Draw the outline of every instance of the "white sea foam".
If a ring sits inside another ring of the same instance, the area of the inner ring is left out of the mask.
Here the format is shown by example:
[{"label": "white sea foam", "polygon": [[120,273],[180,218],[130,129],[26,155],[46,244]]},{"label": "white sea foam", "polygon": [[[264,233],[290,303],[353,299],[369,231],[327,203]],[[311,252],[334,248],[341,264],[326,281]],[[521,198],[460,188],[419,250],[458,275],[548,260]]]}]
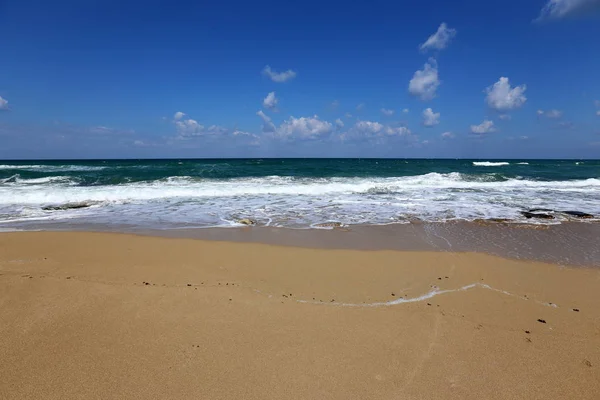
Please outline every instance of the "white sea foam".
[{"label": "white sea foam", "polygon": [[520,162],[516,164],[523,165],[529,165],[529,163],[527,162]]},{"label": "white sea foam", "polygon": [[[521,179],[510,179],[499,181],[492,175],[466,175],[454,172],[446,174],[434,173],[415,176],[384,178],[301,178],[275,176],[223,180],[203,179],[181,176],[146,182],[135,182],[112,185],[81,186],[69,176],[22,179],[16,175],[0,185],[0,224],[43,220],[58,221],[62,220],[106,223],[124,223],[147,227],[232,226],[238,218],[249,217],[259,220],[259,224],[275,226],[308,227],[329,221],[345,224],[383,224],[408,221],[414,218],[431,221],[466,220],[494,218],[522,219],[521,211],[530,208],[573,209],[600,215],[600,178],[566,181],[540,181]],[[72,210],[43,211],[42,206],[81,202],[94,203],[95,207]]]},{"label": "white sea foam", "polygon": [[479,162],[473,162],[473,165],[476,166],[485,166],[489,167],[498,166],[503,166],[510,165],[510,163],[508,162],[496,162],[483,161]]}]

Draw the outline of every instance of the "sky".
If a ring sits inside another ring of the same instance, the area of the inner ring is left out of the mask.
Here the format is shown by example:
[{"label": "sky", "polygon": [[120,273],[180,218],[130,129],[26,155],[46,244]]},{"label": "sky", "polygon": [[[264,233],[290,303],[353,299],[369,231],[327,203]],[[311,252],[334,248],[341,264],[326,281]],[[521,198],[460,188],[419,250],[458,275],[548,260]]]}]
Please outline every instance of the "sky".
[{"label": "sky", "polygon": [[129,1],[125,0],[0,0],[0,159],[79,158],[264,157],[587,158],[600,158],[600,0],[465,0],[317,2],[234,1],[206,2],[168,0]]}]

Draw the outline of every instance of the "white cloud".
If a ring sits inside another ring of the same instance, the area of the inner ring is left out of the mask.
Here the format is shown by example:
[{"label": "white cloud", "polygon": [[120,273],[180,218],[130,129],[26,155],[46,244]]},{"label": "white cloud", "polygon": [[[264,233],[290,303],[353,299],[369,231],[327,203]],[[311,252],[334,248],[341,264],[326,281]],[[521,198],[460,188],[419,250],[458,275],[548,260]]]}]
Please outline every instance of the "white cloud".
[{"label": "white cloud", "polygon": [[266,133],[269,132],[274,132],[276,129],[270,117],[265,114],[262,110],[260,110],[255,114],[257,115],[263,120],[262,131]]},{"label": "white cloud", "polygon": [[420,50],[424,52],[431,49],[437,50],[441,50],[446,48],[450,42],[456,35],[456,30],[449,28],[446,23],[442,23],[436,32],[428,38],[426,42],[420,45]]},{"label": "white cloud", "polygon": [[434,113],[432,109],[433,108],[428,108],[423,111],[422,116],[423,114],[423,125],[427,127],[431,127],[439,124],[440,113]]},{"label": "white cloud", "polygon": [[422,100],[432,100],[436,95],[436,91],[440,83],[438,75],[437,62],[432,57],[424,66],[423,70],[417,70],[414,74],[412,79],[410,80],[408,90],[411,95],[418,97]]},{"label": "white cloud", "polygon": [[384,125],[378,122],[366,121],[358,121],[355,125],[355,127],[358,131],[367,133],[371,134],[375,134],[380,132],[384,129]]},{"label": "white cloud", "polygon": [[378,122],[370,121],[358,121],[350,130],[342,136],[342,139],[354,137],[355,138],[374,138],[390,136],[399,136],[410,135],[411,131],[406,127],[403,126],[395,127],[384,125]]},{"label": "white cloud", "polygon": [[288,138],[293,137],[305,139],[314,139],[332,132],[333,126],[330,122],[320,120],[318,116],[314,115],[313,117],[306,117],[296,118],[292,116],[288,120],[284,121],[276,131],[276,135],[283,138]]},{"label": "white cloud", "polygon": [[441,137],[444,139],[452,139],[456,136],[451,132],[445,132],[441,134]]},{"label": "white cloud", "polygon": [[0,96],[0,110],[8,110],[8,101]]},{"label": "white cloud", "polygon": [[390,109],[382,108],[381,111],[381,113],[387,116],[392,116],[395,112],[394,110]]},{"label": "white cloud", "polygon": [[181,113],[180,111],[175,113],[173,119],[176,121],[181,120],[186,114],[182,112]]},{"label": "white cloud", "polygon": [[600,116],[600,111],[599,109],[596,113],[597,116]]},{"label": "white cloud", "polygon": [[335,120],[335,123],[338,128],[343,128],[344,126],[344,122],[339,118]]},{"label": "white cloud", "polygon": [[512,117],[508,114],[503,114],[499,115],[499,117],[501,120],[511,120]]},{"label": "white cloud", "polygon": [[364,109],[365,105],[364,103],[361,103],[356,106],[356,111],[362,111]]},{"label": "white cloud", "polygon": [[599,100],[596,100],[594,103],[597,108],[599,108],[598,112],[597,110],[595,115],[600,116],[600,102]]},{"label": "white cloud", "polygon": [[497,131],[494,125],[494,122],[490,120],[484,120],[481,124],[477,125],[471,125],[471,132],[475,134],[485,134]]},{"label": "white cloud", "polygon": [[275,92],[271,92],[264,98],[263,102],[263,106],[268,109],[275,109],[277,105],[279,100],[275,97]]},{"label": "white cloud", "polygon": [[550,119],[559,119],[563,116],[563,112],[559,110],[553,109],[554,110],[545,111],[541,110],[537,110],[537,115],[540,116],[544,116]]},{"label": "white cloud", "polygon": [[268,65],[264,67],[262,72],[265,76],[269,77],[273,82],[282,83],[292,79],[296,77],[296,72],[290,69],[284,72],[277,72]]},{"label": "white cloud", "polygon": [[506,77],[501,77],[498,82],[486,89],[487,96],[486,101],[490,107],[498,111],[507,111],[521,107],[526,101],[527,99],[524,94],[526,90],[526,85],[517,86],[513,88],[510,85],[509,79]]},{"label": "white cloud", "polygon": [[404,113],[409,113],[409,109],[407,108],[406,108],[401,111]]},{"label": "white cloud", "polygon": [[539,16],[535,21],[539,21],[565,18],[580,15],[598,10],[600,9],[600,0],[549,0],[542,9]]},{"label": "white cloud", "polygon": [[530,138],[527,136],[520,136],[519,139],[522,140],[527,140]]},{"label": "white cloud", "polygon": [[197,122],[196,120],[190,118],[183,120],[175,120],[174,122],[180,137],[200,136],[205,134],[205,127]]},{"label": "white cloud", "polygon": [[554,119],[558,119],[562,117],[563,113],[563,112],[559,110],[554,109],[546,112],[545,111],[545,116],[548,118]]}]

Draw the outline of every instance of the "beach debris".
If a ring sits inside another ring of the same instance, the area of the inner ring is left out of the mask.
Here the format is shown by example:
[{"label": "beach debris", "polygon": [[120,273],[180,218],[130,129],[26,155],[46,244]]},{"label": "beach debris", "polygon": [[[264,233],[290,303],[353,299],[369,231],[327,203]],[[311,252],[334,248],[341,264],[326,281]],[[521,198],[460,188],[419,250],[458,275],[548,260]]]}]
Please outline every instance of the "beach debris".
[{"label": "beach debris", "polygon": [[432,304],[431,303],[427,303],[427,306],[431,306]]},{"label": "beach debris", "polygon": [[88,202],[71,202],[73,203],[68,203],[56,205],[50,205],[42,207],[42,210],[47,211],[58,211],[74,209],[78,209],[90,207],[95,204],[94,203]]},{"label": "beach debris", "polygon": [[581,311],[577,308],[571,309],[575,312],[579,312]]},{"label": "beach debris", "polygon": [[391,297],[392,295],[394,298],[395,294],[396,293],[391,293]]},{"label": "beach debris", "polygon": [[532,333],[528,330],[525,330],[526,335],[527,334],[528,334]]},{"label": "beach debris", "polygon": [[541,323],[546,324],[547,323],[546,320],[542,319],[538,319],[537,321]]},{"label": "beach debris", "polygon": [[190,287],[193,285],[189,283],[188,282],[187,286]]},{"label": "beach debris", "polygon": [[530,343],[532,342],[532,339],[528,337],[527,336],[525,340]]},{"label": "beach debris", "polygon": [[244,218],[237,221],[239,222],[237,223],[245,225],[250,226],[256,225],[257,222],[255,220],[248,218]]},{"label": "beach debris", "polygon": [[583,364],[587,366],[588,367],[592,367],[592,363],[589,360],[585,359],[583,360]]},{"label": "beach debris", "polygon": [[533,218],[542,219],[552,219],[556,218],[554,216],[549,214],[541,213],[528,212],[525,211],[520,213],[526,218],[529,219]]}]

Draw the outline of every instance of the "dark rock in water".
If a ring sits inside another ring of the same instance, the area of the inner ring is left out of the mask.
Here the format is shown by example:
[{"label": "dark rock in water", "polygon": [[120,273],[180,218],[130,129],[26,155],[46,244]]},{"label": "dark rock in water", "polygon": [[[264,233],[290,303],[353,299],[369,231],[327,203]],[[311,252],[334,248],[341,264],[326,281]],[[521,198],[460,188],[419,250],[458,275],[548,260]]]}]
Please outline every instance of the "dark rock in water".
[{"label": "dark rock in water", "polygon": [[256,225],[256,221],[252,219],[246,218],[238,220],[238,223],[245,225],[251,226]]},{"label": "dark rock in water", "polygon": [[78,209],[85,208],[89,207],[93,205],[92,203],[80,202],[78,203],[67,203],[60,205],[51,205],[42,207],[42,210],[47,211],[57,211],[73,209]]},{"label": "dark rock in water", "polygon": [[531,209],[528,211],[533,213],[538,212],[542,212],[546,213],[549,212],[553,212],[555,211],[551,209],[537,208],[535,209]]},{"label": "dark rock in water", "polygon": [[547,214],[543,214],[530,212],[523,212],[521,213],[525,218],[529,219],[533,218],[542,219],[554,219],[555,217],[551,215]]},{"label": "dark rock in water", "polygon": [[563,211],[564,214],[580,218],[585,218],[585,219],[594,217],[594,215],[578,211]]}]

